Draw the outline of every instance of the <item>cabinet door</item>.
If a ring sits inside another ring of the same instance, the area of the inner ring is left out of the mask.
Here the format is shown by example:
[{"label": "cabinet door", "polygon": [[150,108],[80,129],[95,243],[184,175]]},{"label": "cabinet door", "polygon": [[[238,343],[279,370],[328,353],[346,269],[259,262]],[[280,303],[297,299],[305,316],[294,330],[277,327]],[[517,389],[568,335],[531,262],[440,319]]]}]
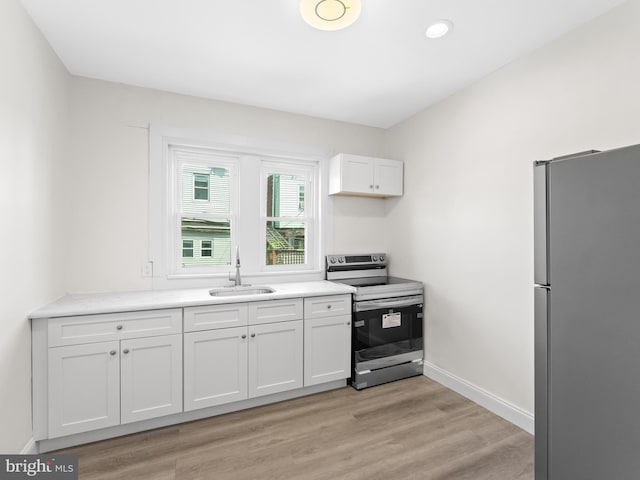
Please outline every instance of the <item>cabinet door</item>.
[{"label": "cabinet door", "polygon": [[374,168],[374,192],[376,195],[395,196],[401,196],[403,193],[403,162],[394,160],[375,159]]},{"label": "cabinet door", "polygon": [[48,348],[48,421],[49,439],[117,425],[120,423],[120,374],[119,341],[113,341],[82,345]]},{"label": "cabinet door", "polygon": [[121,341],[120,349],[121,359],[121,424],[182,412],[182,334],[173,335],[125,340]]},{"label": "cabinet door", "polygon": [[341,315],[340,316],[317,318],[305,320],[304,329],[304,387],[346,378],[351,375],[351,315]]},{"label": "cabinet door", "polygon": [[249,328],[249,397],[255,397],[303,387],[303,320],[251,326]]},{"label": "cabinet door", "polygon": [[231,328],[189,333],[184,334],[184,410],[188,411],[227,403],[247,399],[247,328],[243,327]]},{"label": "cabinet door", "polygon": [[342,178],[342,192],[348,192],[368,194],[373,193],[374,180],[373,173],[373,159],[367,157],[345,154],[342,158],[341,172]]}]

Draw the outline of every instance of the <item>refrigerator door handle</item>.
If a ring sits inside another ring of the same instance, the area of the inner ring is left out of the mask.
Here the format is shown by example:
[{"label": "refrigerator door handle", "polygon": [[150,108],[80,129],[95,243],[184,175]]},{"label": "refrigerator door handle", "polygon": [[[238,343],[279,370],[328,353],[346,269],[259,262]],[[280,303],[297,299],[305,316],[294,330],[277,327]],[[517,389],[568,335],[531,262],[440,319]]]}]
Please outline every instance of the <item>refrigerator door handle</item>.
[{"label": "refrigerator door handle", "polygon": [[534,288],[535,326],[534,324],[535,340],[535,439],[535,480],[548,480],[548,419],[549,415],[548,388],[548,360],[549,304],[550,288],[546,286]]},{"label": "refrigerator door handle", "polygon": [[548,171],[549,166],[547,162],[539,162],[534,165],[534,283],[541,285],[547,285],[550,283],[548,266]]}]

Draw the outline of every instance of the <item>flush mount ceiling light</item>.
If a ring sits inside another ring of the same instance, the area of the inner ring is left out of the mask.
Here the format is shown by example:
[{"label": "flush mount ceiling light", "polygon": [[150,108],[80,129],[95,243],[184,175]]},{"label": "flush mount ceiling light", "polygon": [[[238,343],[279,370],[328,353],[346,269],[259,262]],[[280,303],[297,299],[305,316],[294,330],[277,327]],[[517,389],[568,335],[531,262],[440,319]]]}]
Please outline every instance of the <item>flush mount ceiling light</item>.
[{"label": "flush mount ceiling light", "polygon": [[361,0],[300,0],[300,13],[303,19],[311,26],[320,30],[331,31],[339,30],[347,27],[354,23],[360,15],[361,11]]},{"label": "flush mount ceiling light", "polygon": [[425,33],[427,37],[433,39],[440,38],[444,36],[452,30],[453,26],[453,22],[444,19],[438,21],[434,23],[428,27]]}]

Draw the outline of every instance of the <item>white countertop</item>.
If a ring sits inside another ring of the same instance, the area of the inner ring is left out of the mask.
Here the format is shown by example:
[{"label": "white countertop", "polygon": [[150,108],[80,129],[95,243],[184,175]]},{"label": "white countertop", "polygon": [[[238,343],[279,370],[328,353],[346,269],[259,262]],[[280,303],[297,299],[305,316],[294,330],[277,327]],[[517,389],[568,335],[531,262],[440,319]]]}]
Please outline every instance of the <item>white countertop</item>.
[{"label": "white countertop", "polygon": [[112,293],[90,294],[69,294],[32,312],[30,318],[47,318],[94,314],[158,309],[217,304],[234,303],[301,297],[310,297],[328,295],[348,294],[355,291],[354,287],[322,280],[321,281],[256,285],[256,287],[266,286],[275,289],[273,293],[253,295],[214,297],[209,294],[209,288]]}]

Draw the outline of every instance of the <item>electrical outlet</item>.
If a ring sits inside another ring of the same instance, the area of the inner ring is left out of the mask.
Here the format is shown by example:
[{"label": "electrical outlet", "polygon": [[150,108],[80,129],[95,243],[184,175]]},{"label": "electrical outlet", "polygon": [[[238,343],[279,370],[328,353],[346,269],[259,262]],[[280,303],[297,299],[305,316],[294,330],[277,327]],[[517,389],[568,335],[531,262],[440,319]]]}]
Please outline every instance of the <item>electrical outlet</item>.
[{"label": "electrical outlet", "polygon": [[151,261],[147,261],[149,262],[145,262],[142,266],[142,277],[148,278],[153,277],[153,262]]}]

